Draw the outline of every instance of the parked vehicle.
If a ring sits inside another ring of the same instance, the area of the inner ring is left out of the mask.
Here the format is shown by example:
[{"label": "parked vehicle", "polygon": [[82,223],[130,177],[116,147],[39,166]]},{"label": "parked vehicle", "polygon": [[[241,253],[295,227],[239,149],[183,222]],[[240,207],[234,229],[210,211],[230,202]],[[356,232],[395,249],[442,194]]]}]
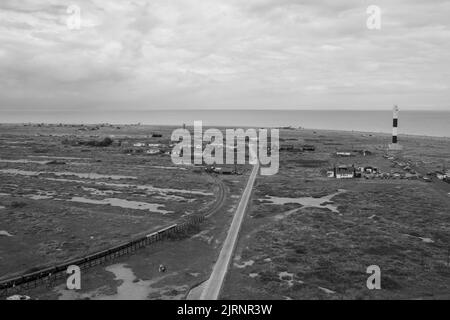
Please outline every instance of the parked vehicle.
[{"label": "parked vehicle", "polygon": [[31,300],[31,297],[30,297],[26,295],[22,295],[16,294],[17,295],[13,295],[6,298],[6,300]]}]

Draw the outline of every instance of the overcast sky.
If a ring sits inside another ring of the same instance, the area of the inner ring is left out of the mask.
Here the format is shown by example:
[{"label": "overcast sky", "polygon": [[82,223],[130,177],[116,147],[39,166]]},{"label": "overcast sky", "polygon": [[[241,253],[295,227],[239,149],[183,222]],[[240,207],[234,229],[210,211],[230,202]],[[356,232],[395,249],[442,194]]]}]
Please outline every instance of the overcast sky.
[{"label": "overcast sky", "polygon": [[[4,110],[122,109],[236,108],[311,109],[390,109],[395,102],[405,109],[433,109],[450,110],[450,1],[436,0],[398,0],[392,1],[338,0],[147,0],[84,0],[68,2],[62,1],[0,0],[0,108]],[[380,30],[369,30],[366,25],[368,5],[378,5],[382,10]],[[71,30],[67,25],[67,9],[73,3],[81,8],[81,30]]]}]

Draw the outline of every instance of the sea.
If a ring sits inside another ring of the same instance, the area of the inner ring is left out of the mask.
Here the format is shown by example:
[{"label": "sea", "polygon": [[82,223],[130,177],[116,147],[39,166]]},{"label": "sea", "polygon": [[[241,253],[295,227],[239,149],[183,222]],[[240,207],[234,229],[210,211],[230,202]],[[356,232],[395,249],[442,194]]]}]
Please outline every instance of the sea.
[{"label": "sea", "polygon": [[[0,110],[0,123],[54,123],[87,124],[100,123],[123,124],[138,124],[181,126],[185,124],[190,127],[194,121],[203,121],[203,126],[230,127],[299,127],[309,129],[317,129],[388,133],[392,132],[392,110],[361,111],[351,110],[209,110],[173,110],[101,111],[97,110],[85,111],[20,111],[15,110],[5,111]],[[418,135],[441,137],[450,137],[450,111],[416,111],[402,110],[399,117],[399,134]]]}]

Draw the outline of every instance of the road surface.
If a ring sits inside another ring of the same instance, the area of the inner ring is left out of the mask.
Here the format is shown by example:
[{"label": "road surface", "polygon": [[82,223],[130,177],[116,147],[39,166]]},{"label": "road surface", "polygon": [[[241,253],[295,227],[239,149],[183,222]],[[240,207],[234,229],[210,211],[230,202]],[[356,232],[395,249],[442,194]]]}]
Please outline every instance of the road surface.
[{"label": "road surface", "polygon": [[254,166],[234,216],[227,235],[219,255],[209,279],[205,284],[202,292],[200,296],[200,300],[217,300],[219,296],[233,253],[238,237],[239,232],[252,191],[253,186],[259,169],[259,163]]}]

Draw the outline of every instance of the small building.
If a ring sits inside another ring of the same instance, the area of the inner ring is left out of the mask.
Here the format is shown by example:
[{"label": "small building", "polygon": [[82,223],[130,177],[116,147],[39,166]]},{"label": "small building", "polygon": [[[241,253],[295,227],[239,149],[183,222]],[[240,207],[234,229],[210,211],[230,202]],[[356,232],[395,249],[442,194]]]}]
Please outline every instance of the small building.
[{"label": "small building", "polygon": [[146,149],[146,154],[148,154],[152,155],[161,153],[161,150],[157,149],[148,149],[147,151]]},{"label": "small building", "polygon": [[303,151],[315,151],[315,146],[313,145],[303,145],[302,148]]},{"label": "small building", "polygon": [[377,167],[367,166],[365,167],[363,167],[363,169],[364,173],[369,174],[373,174],[378,173],[378,169]]},{"label": "small building", "polygon": [[389,179],[390,177],[390,173],[385,173],[385,172],[381,174],[380,177],[382,179]]},{"label": "small building", "polygon": [[349,151],[337,151],[335,154],[336,156],[341,157],[349,157],[353,156],[353,153]]},{"label": "small building", "polygon": [[216,173],[226,175],[230,175],[234,173],[233,169],[229,167],[221,167],[219,168],[215,168],[212,170]]},{"label": "small building", "polygon": [[139,142],[138,143],[134,143],[133,146],[136,147],[144,147],[147,145],[145,143]]},{"label": "small building", "polygon": [[359,167],[355,169],[354,172],[354,177],[357,178],[361,178],[363,173],[364,173],[364,169],[363,167]]},{"label": "small building", "polygon": [[122,149],[122,152],[126,154],[130,154],[133,153],[134,149],[130,148],[126,148]]},{"label": "small building", "polygon": [[444,180],[447,176],[446,173],[445,173],[442,171],[435,171],[435,173],[436,177],[440,180]]},{"label": "small building", "polygon": [[349,179],[354,178],[355,174],[355,168],[352,166],[341,165],[335,168],[335,177],[338,179]]},{"label": "small building", "polygon": [[294,150],[294,146],[292,145],[281,145],[279,149],[281,151],[292,151]]}]

